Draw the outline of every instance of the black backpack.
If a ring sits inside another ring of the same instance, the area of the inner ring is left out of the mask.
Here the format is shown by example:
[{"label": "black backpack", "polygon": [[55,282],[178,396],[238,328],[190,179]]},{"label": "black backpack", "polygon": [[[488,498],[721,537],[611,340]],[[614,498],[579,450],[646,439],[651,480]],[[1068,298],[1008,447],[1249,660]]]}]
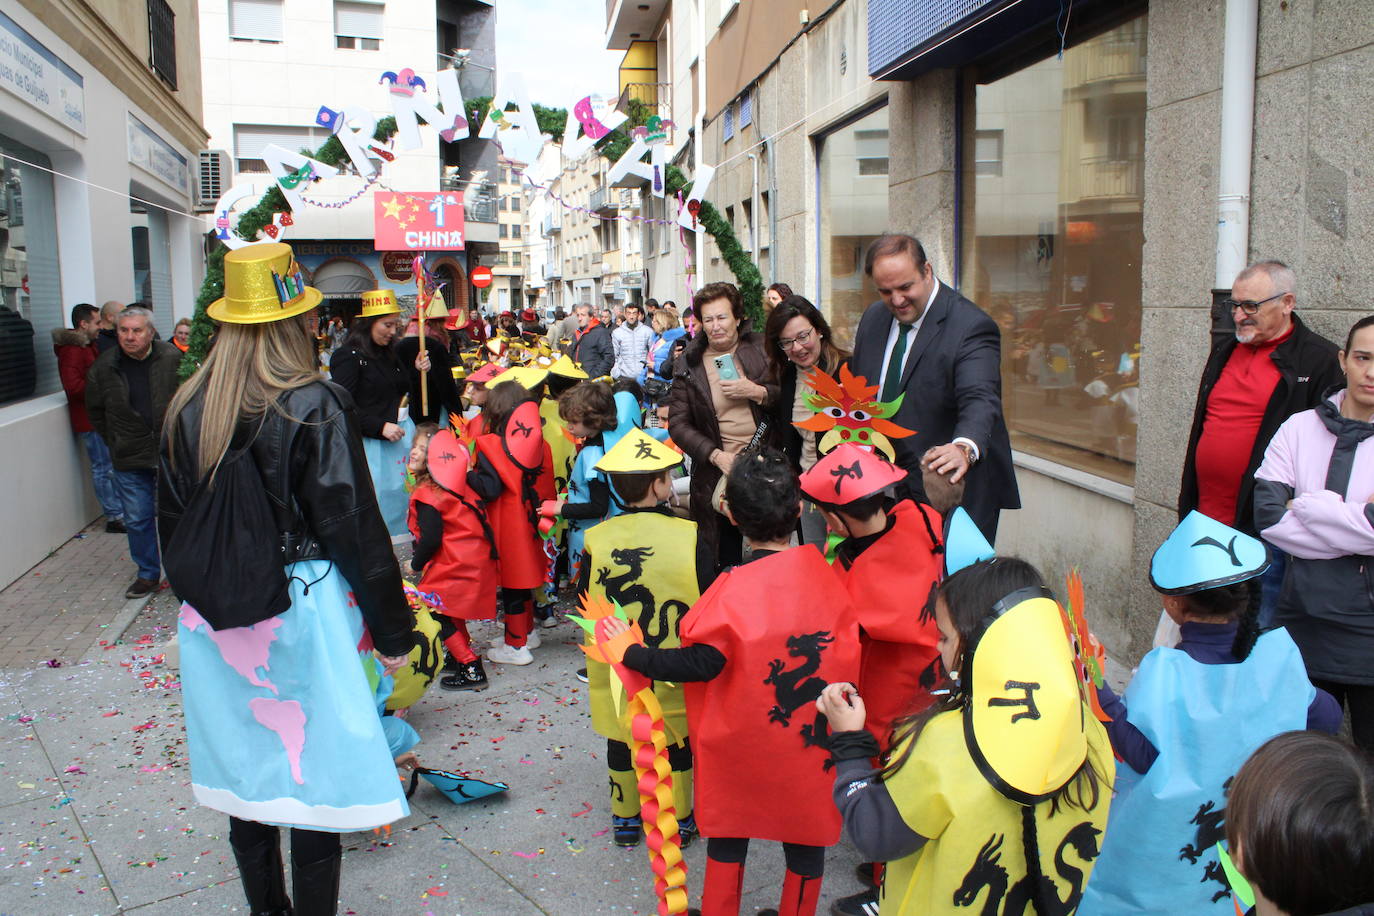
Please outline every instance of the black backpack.
[{"label": "black backpack", "polygon": [[227,451],[214,475],[208,475],[197,486],[163,555],[163,565],[169,584],[177,596],[194,608],[214,630],[249,626],[285,612],[290,606],[289,584],[283,565],[276,520],[258,469],[249,447]]}]

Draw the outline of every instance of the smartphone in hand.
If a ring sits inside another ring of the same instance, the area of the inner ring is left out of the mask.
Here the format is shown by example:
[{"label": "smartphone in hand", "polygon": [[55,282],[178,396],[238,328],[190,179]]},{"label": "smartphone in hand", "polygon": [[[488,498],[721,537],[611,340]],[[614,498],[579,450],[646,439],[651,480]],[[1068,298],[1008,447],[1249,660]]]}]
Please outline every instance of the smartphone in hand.
[{"label": "smartphone in hand", "polygon": [[713,357],[719,376],[721,380],[734,380],[740,377],[737,371],[733,357],[730,353],[722,356]]}]

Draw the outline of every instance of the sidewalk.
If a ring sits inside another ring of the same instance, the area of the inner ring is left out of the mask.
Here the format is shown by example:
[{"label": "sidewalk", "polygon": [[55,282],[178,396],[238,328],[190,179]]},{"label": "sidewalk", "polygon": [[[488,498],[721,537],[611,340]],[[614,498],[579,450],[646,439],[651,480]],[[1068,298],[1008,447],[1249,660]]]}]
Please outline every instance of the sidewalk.
[{"label": "sidewalk", "polygon": [[[166,590],[129,610],[122,593],[132,578],[124,538],[102,532],[72,540],[1,595],[0,650],[0,894],[0,914],[116,914],[170,916],[205,910],[246,914],[223,815],[196,805],[191,796],[177,673],[165,665],[161,650],[174,632],[176,607]],[[656,911],[646,847],[619,849],[610,842],[603,741],[592,732],[585,714],[585,687],[572,676],[581,663],[578,627],[568,623],[543,633],[535,664],[522,668],[489,665],[492,688],[478,695],[430,689],[409,718],[424,740],[416,750],[426,764],[508,782],[510,793],[456,807],[425,784],[416,792],[409,815],[386,835],[346,834],[340,915],[478,916],[489,914],[649,914]],[[776,906],[784,867],[778,843],[752,844],[743,913]],[[844,843],[830,851],[820,913],[832,899],[854,893],[856,854]],[[700,841],[686,851],[692,900],[699,900],[705,844]],[[474,643],[498,634],[495,624],[473,626]]]}]

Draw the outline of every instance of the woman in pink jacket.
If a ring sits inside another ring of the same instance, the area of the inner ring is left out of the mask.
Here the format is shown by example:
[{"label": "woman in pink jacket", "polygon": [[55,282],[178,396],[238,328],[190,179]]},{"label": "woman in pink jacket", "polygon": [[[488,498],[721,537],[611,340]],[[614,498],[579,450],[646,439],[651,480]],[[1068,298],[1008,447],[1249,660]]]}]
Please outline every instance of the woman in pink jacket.
[{"label": "woman in pink jacket", "polygon": [[1350,712],[1354,742],[1367,750],[1374,750],[1374,315],[1355,323],[1338,358],[1347,380],[1344,390],[1333,390],[1317,407],[1291,416],[1274,436],[1256,473],[1255,522],[1264,540],[1292,555],[1276,611],[1275,624],[1285,626],[1299,647],[1313,684],[1333,694]]}]

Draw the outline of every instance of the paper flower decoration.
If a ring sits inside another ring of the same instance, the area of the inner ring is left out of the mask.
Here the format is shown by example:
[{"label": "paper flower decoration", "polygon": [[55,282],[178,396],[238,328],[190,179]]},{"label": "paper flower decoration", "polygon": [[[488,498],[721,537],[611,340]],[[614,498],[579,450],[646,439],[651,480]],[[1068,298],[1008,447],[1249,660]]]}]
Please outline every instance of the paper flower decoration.
[{"label": "paper flower decoration", "polygon": [[[623,609],[603,598],[587,595],[582,602],[583,617],[570,617],[592,636],[595,642],[581,647],[590,658],[609,664],[624,689],[630,726],[632,762],[637,776],[646,841],[654,874],[659,916],[684,913],[687,909],[686,866],[682,858],[679,828],[673,800],[671,768],[668,758],[664,716],[650,679],[622,664],[628,646],[645,643],[638,622],[631,620]],[[613,638],[607,638],[603,623],[613,617],[625,621],[631,629]]]},{"label": "paper flower decoration", "polygon": [[890,439],[910,437],[915,432],[886,419],[898,413],[905,393],[890,401],[881,402],[876,399],[878,387],[869,385],[863,376],[854,376],[845,364],[840,371],[839,381],[817,368],[805,380],[815,393],[806,397],[806,402],[815,415],[793,425],[822,435],[817,448],[823,454],[843,442],[876,449],[895,462],[897,456]]},{"label": "paper flower decoration", "polygon": [[1099,721],[1106,723],[1112,721],[1111,716],[1104,711],[1099,702],[1096,689],[1104,684],[1105,649],[1091,633],[1086,621],[1084,589],[1081,575],[1075,567],[1066,576],[1067,607],[1061,606],[1065,629],[1075,653],[1075,662],[1083,689],[1084,698]]},{"label": "paper flower decoration", "polygon": [[422,90],[426,90],[427,86],[424,80],[420,77],[410,68],[406,68],[397,73],[392,71],[388,71],[382,74],[379,83],[388,83],[390,92],[396,95],[407,97],[412,97],[416,87]]}]

